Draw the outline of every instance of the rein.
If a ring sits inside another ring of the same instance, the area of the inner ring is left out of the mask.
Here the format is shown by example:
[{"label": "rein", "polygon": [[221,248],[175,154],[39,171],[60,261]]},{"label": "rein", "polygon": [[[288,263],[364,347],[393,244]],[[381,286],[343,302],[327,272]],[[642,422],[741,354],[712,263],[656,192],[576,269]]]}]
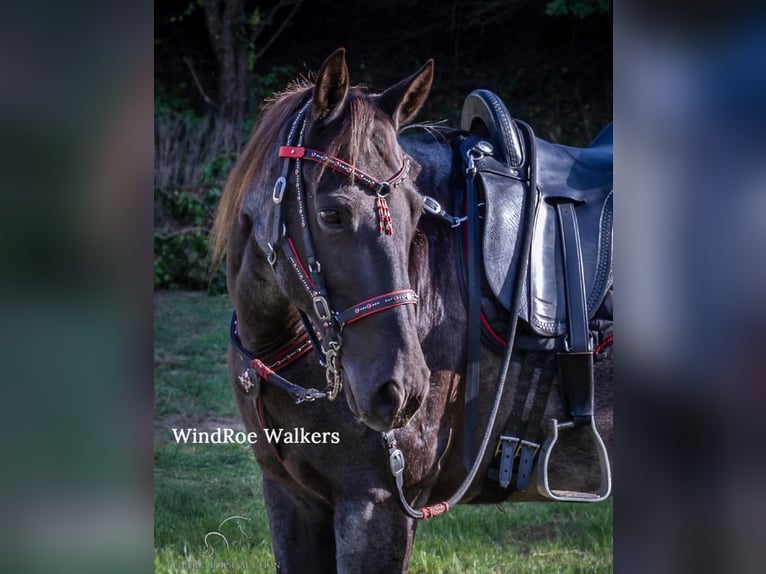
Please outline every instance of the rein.
[{"label": "rein", "polygon": [[[381,434],[389,456],[389,468],[394,479],[401,507],[408,516],[417,520],[426,520],[447,512],[461,500],[474,481],[482,464],[502,401],[512,357],[513,345],[519,313],[523,300],[522,280],[525,275],[532,235],[533,210],[528,210],[524,215],[528,223],[521,244],[521,264],[522,272],[517,275],[512,308],[510,316],[507,343],[495,384],[495,393],[485,429],[476,453],[469,447],[472,436],[468,431],[464,435],[464,464],[468,473],[451,497],[439,503],[418,509],[411,506],[404,493],[404,479],[405,457],[398,445],[392,429]],[[480,305],[481,289],[478,275],[479,271],[478,236],[479,214],[475,207],[478,203],[475,161],[493,151],[485,142],[466,140],[461,146],[461,153],[466,167],[464,171],[468,209],[466,229],[469,261],[476,263],[468,269],[468,309],[469,323],[467,349],[466,395],[473,394],[473,400],[466,407],[466,421],[475,420],[475,413],[469,412],[475,408],[479,382],[479,365],[480,329],[470,329],[471,322],[480,326]],[[528,176],[532,189],[536,187],[535,170],[531,168]]]}]

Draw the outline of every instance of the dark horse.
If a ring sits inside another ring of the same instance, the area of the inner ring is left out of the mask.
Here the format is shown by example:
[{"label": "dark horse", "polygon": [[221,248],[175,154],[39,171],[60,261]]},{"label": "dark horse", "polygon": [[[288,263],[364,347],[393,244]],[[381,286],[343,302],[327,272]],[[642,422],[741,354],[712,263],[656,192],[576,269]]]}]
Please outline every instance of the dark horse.
[{"label": "dark horse", "polygon": [[[417,522],[402,510],[381,433],[390,430],[406,460],[403,482],[406,499],[416,507],[443,501],[456,490],[467,475],[463,460],[463,416],[468,314],[461,291],[455,230],[441,218],[423,216],[424,195],[451,206],[455,187],[462,185],[463,168],[451,135],[425,133],[399,138],[399,129],[411,122],[429,94],[433,76],[433,62],[378,95],[350,85],[343,49],[326,59],[314,85],[296,84],[270,101],[231,174],[219,206],[213,233],[214,258],[227,257],[227,284],[237,313],[228,358],[233,391],[246,427],[260,436],[253,449],[263,472],[263,487],[278,572],[406,572]],[[551,465],[551,479],[571,490],[591,489],[600,477],[587,431],[575,428]],[[595,410],[598,428],[611,448],[611,359],[596,363]],[[484,493],[495,444],[512,408],[510,399],[502,402],[480,470],[461,502],[490,500]],[[482,380],[476,413],[476,444],[491,410],[494,375],[502,359],[482,348]],[[553,391],[545,409],[546,417],[566,418],[561,397]],[[537,492],[508,490],[500,499],[545,500]],[[505,394],[512,396],[522,365],[512,361]],[[291,438],[267,442],[263,428],[290,431]]]}]

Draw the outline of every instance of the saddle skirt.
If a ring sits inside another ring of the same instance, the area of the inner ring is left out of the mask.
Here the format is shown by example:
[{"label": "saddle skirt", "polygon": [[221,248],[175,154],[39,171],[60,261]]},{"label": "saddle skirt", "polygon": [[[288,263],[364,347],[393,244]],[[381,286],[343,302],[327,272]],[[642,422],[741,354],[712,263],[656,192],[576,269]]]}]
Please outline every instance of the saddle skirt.
[{"label": "saddle skirt", "polygon": [[535,209],[532,238],[519,318],[539,337],[563,337],[567,332],[566,276],[564,266],[564,248],[557,204],[573,203],[578,228],[588,319],[594,318],[612,285],[613,186],[612,181],[613,133],[612,124],[606,127],[586,149],[550,143],[535,136],[529,126],[511,117],[501,100],[489,90],[476,90],[469,95],[464,105],[461,127],[490,141],[494,151],[476,160],[477,173],[484,204],[484,220],[482,245],[485,282],[497,303],[507,311],[511,309],[517,273],[521,265],[520,241],[525,210]]}]

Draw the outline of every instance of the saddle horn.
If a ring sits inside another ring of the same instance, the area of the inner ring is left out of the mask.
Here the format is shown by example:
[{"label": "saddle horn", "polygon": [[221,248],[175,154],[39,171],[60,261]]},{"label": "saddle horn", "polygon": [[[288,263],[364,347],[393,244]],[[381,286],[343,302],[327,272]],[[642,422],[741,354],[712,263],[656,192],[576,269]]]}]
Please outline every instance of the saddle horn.
[{"label": "saddle horn", "polygon": [[521,139],[517,126],[510,120],[511,116],[501,99],[491,91],[484,89],[476,89],[468,95],[463,105],[461,117],[461,130],[487,137],[497,150],[496,158],[512,168],[520,168],[524,162],[523,149]]}]

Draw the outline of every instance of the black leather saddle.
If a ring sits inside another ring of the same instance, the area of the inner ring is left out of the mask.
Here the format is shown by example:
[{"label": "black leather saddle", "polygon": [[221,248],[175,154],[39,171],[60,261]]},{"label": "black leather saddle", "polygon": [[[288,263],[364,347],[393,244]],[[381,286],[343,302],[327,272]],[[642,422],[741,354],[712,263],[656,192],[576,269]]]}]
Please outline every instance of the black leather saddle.
[{"label": "black leather saddle", "polygon": [[[523,283],[524,292],[519,317],[538,335],[544,337],[561,337],[567,334],[566,271],[564,253],[566,247],[562,237],[562,206],[566,205],[576,228],[580,254],[587,318],[592,319],[612,284],[612,181],[613,127],[610,123],[587,148],[578,148],[550,143],[535,136],[529,126],[512,118],[500,98],[488,90],[476,90],[467,97],[462,111],[461,128],[485,138],[492,144],[493,152],[477,161],[484,201],[483,264],[486,282],[497,300],[506,310],[510,311],[516,274],[520,264],[521,214],[528,208],[536,210],[526,279]],[[529,181],[536,181],[535,189],[529,189]]]},{"label": "black leather saddle", "polygon": [[[538,491],[550,499],[561,501],[601,501],[611,493],[611,471],[606,449],[594,422],[594,338],[591,326],[595,323],[597,335],[611,330],[612,244],[612,135],[611,123],[588,148],[575,148],[551,143],[536,137],[528,125],[511,117],[502,101],[489,90],[477,90],[468,95],[462,111],[461,128],[469,134],[460,146],[466,170],[467,205],[468,315],[476,323],[477,296],[476,279],[481,267],[491,297],[481,296],[481,312],[495,311],[499,305],[507,314],[508,346],[531,354],[537,350],[556,351],[556,369],[537,380],[533,407],[525,422],[523,414],[531,383],[522,376],[517,382],[513,408],[498,443],[498,485],[504,490],[515,482],[517,490],[524,490],[531,479],[534,460],[538,461]],[[553,488],[549,482],[549,461],[560,430],[587,426],[592,436],[599,458],[601,484],[595,492],[574,492]],[[553,375],[560,380],[566,407],[566,420],[549,419],[544,443],[538,436]],[[477,377],[466,378],[466,429],[471,425]],[[469,352],[478,343],[469,335]],[[516,317],[527,326],[524,330],[515,321]],[[483,226],[479,216],[483,202]],[[522,330],[532,335],[516,336]]]}]

